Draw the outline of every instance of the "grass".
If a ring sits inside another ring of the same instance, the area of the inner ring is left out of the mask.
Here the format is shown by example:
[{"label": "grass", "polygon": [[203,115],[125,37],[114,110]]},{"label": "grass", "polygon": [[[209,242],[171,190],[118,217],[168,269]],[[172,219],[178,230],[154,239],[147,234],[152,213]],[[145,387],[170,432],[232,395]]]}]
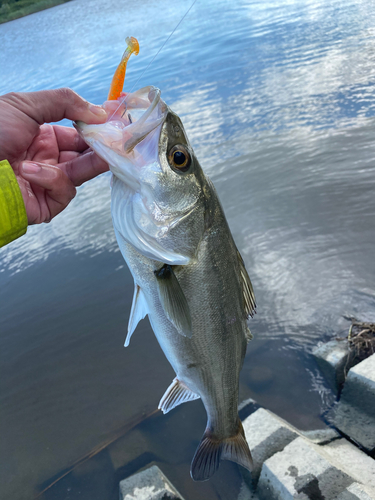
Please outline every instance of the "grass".
[{"label": "grass", "polygon": [[0,24],[46,9],[66,2],[71,0],[4,0],[6,1],[0,0]]},{"label": "grass", "polygon": [[349,330],[348,337],[347,337],[350,350],[351,350],[360,361],[374,354],[375,350],[375,323],[362,322],[353,317],[347,317],[345,318],[351,320],[352,323]]}]

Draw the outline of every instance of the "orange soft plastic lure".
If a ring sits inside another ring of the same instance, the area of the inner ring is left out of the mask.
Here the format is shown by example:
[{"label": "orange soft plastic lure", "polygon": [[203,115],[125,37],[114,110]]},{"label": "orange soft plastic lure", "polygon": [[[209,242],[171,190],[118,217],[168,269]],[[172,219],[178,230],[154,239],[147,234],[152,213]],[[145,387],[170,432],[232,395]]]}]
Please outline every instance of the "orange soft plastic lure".
[{"label": "orange soft plastic lure", "polygon": [[127,37],[126,42],[128,46],[123,55],[121,61],[116,70],[112,80],[107,100],[117,100],[120,96],[123,89],[127,63],[132,53],[138,56],[139,50],[139,44],[136,38],[132,37]]}]

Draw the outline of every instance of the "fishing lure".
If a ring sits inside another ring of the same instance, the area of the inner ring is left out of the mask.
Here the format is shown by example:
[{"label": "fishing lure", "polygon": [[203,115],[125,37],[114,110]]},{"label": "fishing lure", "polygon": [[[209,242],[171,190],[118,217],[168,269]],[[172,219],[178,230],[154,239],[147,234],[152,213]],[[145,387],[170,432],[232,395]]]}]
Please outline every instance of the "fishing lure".
[{"label": "fishing lure", "polygon": [[112,80],[107,100],[117,100],[120,96],[122,92],[124,83],[127,65],[129,59],[132,54],[139,55],[139,43],[135,37],[127,37],[126,39],[127,47],[116,70]]}]

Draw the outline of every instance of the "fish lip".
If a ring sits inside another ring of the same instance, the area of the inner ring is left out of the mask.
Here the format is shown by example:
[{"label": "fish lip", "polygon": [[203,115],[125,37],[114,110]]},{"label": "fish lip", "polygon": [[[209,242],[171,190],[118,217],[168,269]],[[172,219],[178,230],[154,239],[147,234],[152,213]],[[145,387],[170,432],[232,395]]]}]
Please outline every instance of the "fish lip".
[{"label": "fish lip", "polygon": [[[132,129],[133,137],[124,143],[124,150],[126,153],[130,153],[138,143],[144,139],[165,120],[167,112],[167,107],[161,99],[161,90],[155,87],[146,87],[145,89],[151,88],[150,89],[147,96],[150,103],[148,107],[135,123],[133,122],[128,113],[128,118],[130,122],[125,128],[124,132],[127,128],[129,132]],[[152,125],[149,123],[147,128],[147,121],[151,116],[156,108],[158,113],[162,115],[155,119]],[[122,113],[122,117],[129,110],[126,105],[125,111]],[[126,100],[129,94],[128,94],[123,102],[126,104]],[[145,130],[143,130],[143,126],[145,126]],[[160,104],[160,110],[159,107],[159,102]]]},{"label": "fish lip", "polygon": [[81,124],[85,125],[84,122],[83,122],[79,120],[72,122],[73,126],[77,131],[80,135],[80,131],[82,126]]},{"label": "fish lip", "polygon": [[[91,149],[107,163],[112,174],[123,182],[135,192],[141,192],[141,180],[143,167],[158,160],[159,150],[160,131],[167,116],[169,108],[161,98],[160,90],[149,85],[131,94],[127,94],[124,102],[119,105],[119,101],[106,101],[103,106],[110,118],[103,124],[86,124],[80,121],[73,122],[75,128]],[[133,121],[129,121],[127,113],[131,113]],[[156,149],[153,145],[155,140]]]},{"label": "fish lip", "polygon": [[158,126],[163,123],[167,115],[168,107],[161,98],[161,92],[158,88],[151,86],[146,86],[132,93],[127,94],[125,98],[122,102],[114,101],[106,101],[103,106],[106,110],[110,117],[105,123],[99,124],[87,124],[78,120],[72,123],[74,127],[87,144],[95,150],[95,142],[100,143],[104,146],[115,149],[117,154],[125,157]]}]

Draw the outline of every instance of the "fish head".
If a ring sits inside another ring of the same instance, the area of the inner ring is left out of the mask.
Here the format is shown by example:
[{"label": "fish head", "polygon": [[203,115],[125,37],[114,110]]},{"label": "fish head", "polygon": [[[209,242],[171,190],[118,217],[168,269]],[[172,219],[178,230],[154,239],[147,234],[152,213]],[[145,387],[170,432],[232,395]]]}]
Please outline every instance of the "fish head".
[{"label": "fish head", "polygon": [[97,154],[107,162],[113,175],[111,207],[114,226],[120,249],[124,241],[132,245],[143,255],[157,261],[173,265],[186,265],[194,258],[204,231],[204,176],[198,161],[189,142],[180,118],[161,99],[159,90],[153,87],[146,87],[128,95],[120,105],[118,101],[108,101],[103,105],[111,117],[105,124],[89,125],[79,122],[75,123],[75,127],[86,142]]}]

